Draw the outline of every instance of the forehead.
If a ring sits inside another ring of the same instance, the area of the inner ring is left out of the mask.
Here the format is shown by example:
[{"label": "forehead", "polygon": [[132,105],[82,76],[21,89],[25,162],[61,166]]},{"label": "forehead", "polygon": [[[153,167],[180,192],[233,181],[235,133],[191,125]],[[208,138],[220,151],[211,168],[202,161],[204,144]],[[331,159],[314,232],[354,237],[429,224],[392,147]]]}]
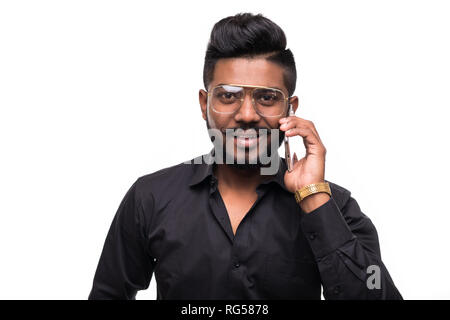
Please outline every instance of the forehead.
[{"label": "forehead", "polygon": [[220,84],[236,84],[251,85],[271,87],[282,89],[287,94],[287,90],[285,87],[283,77],[283,68],[278,65],[263,58],[227,58],[218,60],[215,66],[213,78],[211,83],[211,87]]}]

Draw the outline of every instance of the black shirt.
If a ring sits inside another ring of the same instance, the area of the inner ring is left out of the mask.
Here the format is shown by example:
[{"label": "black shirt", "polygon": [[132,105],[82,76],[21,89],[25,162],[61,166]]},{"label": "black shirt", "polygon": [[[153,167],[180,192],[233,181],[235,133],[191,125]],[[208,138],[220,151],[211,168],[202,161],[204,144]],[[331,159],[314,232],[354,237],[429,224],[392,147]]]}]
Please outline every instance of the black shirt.
[{"label": "black shirt", "polygon": [[[358,204],[347,189],[329,181],[332,195],[329,201],[308,214],[302,211],[291,192],[284,186],[285,160],[279,157],[280,165],[278,172],[257,187],[257,199],[240,223],[234,236],[224,203],[218,190],[212,164],[189,164],[183,163],[140,177],[129,189],[120,205],[109,230],[95,275],[89,299],[134,299],[138,290],[147,289],[154,271],[157,284],[157,299],[320,299],[322,284],[324,297],[328,299],[402,299],[381,259],[377,231],[369,218],[362,213]],[[368,279],[373,273],[371,265],[379,266],[379,285],[369,290],[368,281],[376,284],[376,278]]]}]

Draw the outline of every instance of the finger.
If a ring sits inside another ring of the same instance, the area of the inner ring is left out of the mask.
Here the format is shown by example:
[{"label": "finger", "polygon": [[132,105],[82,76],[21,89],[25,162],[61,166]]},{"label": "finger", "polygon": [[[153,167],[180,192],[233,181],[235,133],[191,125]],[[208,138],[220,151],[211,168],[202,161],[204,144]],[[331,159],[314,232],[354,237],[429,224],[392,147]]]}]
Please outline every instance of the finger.
[{"label": "finger", "polygon": [[285,122],[280,126],[280,130],[285,131],[289,130],[290,129],[295,128],[297,124],[296,122],[291,120],[292,121]]},{"label": "finger", "polygon": [[291,116],[287,116],[279,119],[279,122],[280,124],[291,121],[292,120],[297,120],[305,122],[309,122],[310,121],[303,118],[299,117],[295,115],[289,115]]},{"label": "finger", "polygon": [[311,121],[303,119],[296,117],[295,117],[291,119],[288,119],[288,121],[283,123],[280,127],[281,131],[286,131],[293,128],[297,127],[300,128],[302,127],[311,129],[311,130],[318,140],[322,143],[320,137],[317,132],[317,131],[314,126],[314,125]]},{"label": "finger", "polygon": [[287,131],[285,135],[288,137],[296,136],[300,136],[303,138],[303,142],[307,151],[308,154],[316,154],[318,155],[322,153],[325,149],[320,140],[319,140],[311,129],[312,128],[297,128],[297,127],[291,129]]},{"label": "finger", "polygon": [[316,136],[317,136],[318,140],[322,141],[321,140],[321,139],[318,132],[315,127],[314,123],[312,122],[309,123],[310,127]]},{"label": "finger", "polygon": [[283,118],[286,120],[285,121],[281,122],[280,129],[284,131],[288,130],[295,127],[310,127],[309,122],[310,121],[306,120],[293,116],[291,117]]},{"label": "finger", "polygon": [[297,119],[305,120],[294,115],[292,115],[290,116],[284,117],[279,120],[279,123],[282,124],[287,122],[291,122],[289,121]]},{"label": "finger", "polygon": [[287,122],[283,123],[280,127],[280,130],[285,131],[286,133],[290,130],[297,128],[301,128],[309,130],[311,130],[312,134],[314,134],[319,142],[320,140],[320,139],[313,128],[309,125],[304,123],[299,123],[295,121],[289,121],[291,122]]}]

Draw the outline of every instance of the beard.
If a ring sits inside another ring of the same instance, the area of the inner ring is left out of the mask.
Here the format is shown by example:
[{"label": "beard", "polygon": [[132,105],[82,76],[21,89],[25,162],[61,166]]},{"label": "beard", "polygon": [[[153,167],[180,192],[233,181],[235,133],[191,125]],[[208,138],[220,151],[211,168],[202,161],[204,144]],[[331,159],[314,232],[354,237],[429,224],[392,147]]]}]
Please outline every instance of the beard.
[{"label": "beard", "polygon": [[[216,150],[216,144],[213,142],[218,138],[213,135],[209,134],[211,142],[214,144],[213,155],[221,158],[215,158],[217,163],[224,163],[234,168],[241,170],[256,170],[262,167],[270,166],[270,162],[268,163],[262,163],[260,156],[263,151],[265,151],[265,155],[272,160],[272,145],[273,139],[269,138],[267,142],[266,150],[261,150],[260,149],[255,161],[250,162],[249,157],[245,156],[245,163],[238,163],[234,149],[234,142],[233,145],[233,150],[229,150],[228,145],[225,134],[224,129],[221,128],[220,130],[223,134],[221,138],[221,142],[219,147],[222,150]],[[231,128],[228,130],[236,130],[240,129],[244,130],[253,129],[256,133],[261,129],[267,130],[265,131],[270,133],[270,129],[266,128],[258,127],[242,127],[240,128]],[[277,150],[281,145],[283,141],[285,136],[285,132],[279,129],[279,138]],[[208,132],[210,132],[209,129],[212,129],[207,118],[206,121]],[[244,153],[250,152],[250,150],[246,147]],[[259,144],[254,148],[260,148]],[[272,136],[269,133],[266,137]]]}]

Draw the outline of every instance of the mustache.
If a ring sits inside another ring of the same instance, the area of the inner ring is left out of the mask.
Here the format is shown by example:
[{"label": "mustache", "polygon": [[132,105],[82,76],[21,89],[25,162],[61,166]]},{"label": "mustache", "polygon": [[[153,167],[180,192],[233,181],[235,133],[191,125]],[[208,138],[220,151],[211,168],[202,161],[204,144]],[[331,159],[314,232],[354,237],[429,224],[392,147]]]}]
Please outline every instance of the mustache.
[{"label": "mustache", "polygon": [[221,128],[220,131],[224,134],[228,133],[227,132],[231,133],[242,132],[252,132],[259,133],[261,130],[261,132],[265,132],[268,134],[270,134],[271,130],[275,129],[274,128],[260,127],[233,127],[231,128]]}]

